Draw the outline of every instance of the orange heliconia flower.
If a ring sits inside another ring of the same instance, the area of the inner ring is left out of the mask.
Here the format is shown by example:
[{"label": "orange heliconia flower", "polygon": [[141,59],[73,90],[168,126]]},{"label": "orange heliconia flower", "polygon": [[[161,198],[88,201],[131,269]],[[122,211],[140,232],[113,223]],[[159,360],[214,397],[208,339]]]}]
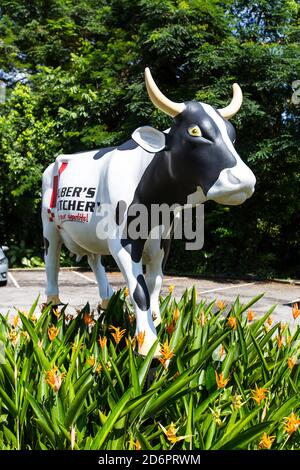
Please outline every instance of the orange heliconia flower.
[{"label": "orange heliconia flower", "polygon": [[234,409],[237,410],[241,408],[245,403],[246,402],[242,402],[242,395],[234,395],[232,398],[232,404]]},{"label": "orange heliconia flower", "polygon": [[216,381],[218,389],[221,388],[225,388],[228,382],[229,382],[229,378],[225,378],[223,377],[223,373],[221,372],[219,376],[216,370],[215,372]]},{"label": "orange heliconia flower", "polygon": [[297,319],[300,314],[300,308],[299,310],[298,305],[296,302],[294,305],[293,303],[292,310],[292,315],[295,321]]},{"label": "orange heliconia flower", "polygon": [[159,360],[162,364],[164,368],[167,368],[168,361],[174,356],[174,352],[170,350],[170,347],[168,343],[168,340],[166,340],[160,348],[160,353],[162,357],[160,358],[159,359]]},{"label": "orange heliconia flower", "polygon": [[127,337],[125,338],[126,346],[129,347],[131,345],[134,350],[136,344],[137,338],[135,335],[133,338],[129,335],[128,339]]},{"label": "orange heliconia flower", "polygon": [[30,336],[28,332],[26,331],[21,331],[21,334],[28,343],[30,340]]},{"label": "orange heliconia flower", "polygon": [[18,342],[19,336],[18,332],[14,329],[12,330],[8,333],[8,335],[9,339],[13,345],[14,346],[16,346],[17,342]]},{"label": "orange heliconia flower", "polygon": [[204,326],[206,322],[206,317],[205,312],[202,308],[200,317],[199,322],[202,327]]},{"label": "orange heliconia flower", "polygon": [[[136,318],[134,314],[130,313],[128,314],[128,318],[130,325],[133,325],[135,321]],[[153,319],[154,321],[154,318]]]},{"label": "orange heliconia flower", "polygon": [[284,428],[284,429],[290,436],[297,431],[297,430],[300,425],[300,420],[297,415],[296,416],[294,412],[292,412],[290,416],[287,418],[285,418],[286,422]]},{"label": "orange heliconia flower", "polygon": [[28,311],[24,310],[18,309],[18,312],[22,314],[26,319],[27,317],[28,319],[29,315]]},{"label": "orange heliconia flower", "polygon": [[59,332],[59,328],[58,328],[53,325],[51,325],[48,329],[48,336],[50,340],[50,341],[54,341],[54,340],[57,336]]},{"label": "orange heliconia flower", "polygon": [[172,284],[171,283],[168,287],[169,294],[170,292],[172,294],[174,290],[175,286]]},{"label": "orange heliconia flower", "polygon": [[120,330],[120,327],[115,327],[111,325],[109,328],[112,332],[113,329],[114,333],[111,333],[117,345],[119,344],[122,338],[126,332],[126,329]]},{"label": "orange heliconia flower", "polygon": [[296,359],[292,357],[291,357],[289,358],[288,359],[288,368],[292,370],[296,363]]},{"label": "orange heliconia flower", "polygon": [[188,437],[192,437],[187,435],[185,436],[177,436],[178,428],[176,428],[174,423],[172,421],[171,424],[166,428],[159,423],[160,426],[167,438],[170,443],[174,444],[178,442]]},{"label": "orange heliconia flower", "polygon": [[253,400],[259,405],[266,397],[268,390],[265,388],[258,388],[256,384],[255,386],[255,390],[253,390],[251,391]]},{"label": "orange heliconia flower", "polygon": [[248,322],[252,322],[255,318],[255,314],[253,310],[249,310],[247,314],[247,318]]},{"label": "orange heliconia flower", "polygon": [[47,371],[46,376],[46,381],[54,391],[56,393],[58,392],[60,388],[65,375],[64,373],[59,373],[58,369],[55,365],[51,370]]},{"label": "orange heliconia flower", "polygon": [[16,314],[11,320],[10,322],[13,327],[16,328],[18,326],[20,318],[18,314]]},{"label": "orange heliconia flower", "polygon": [[269,316],[267,320],[267,324],[270,326],[272,326],[273,322],[273,320],[272,316]]},{"label": "orange heliconia flower", "polygon": [[98,342],[99,340],[99,344],[102,350],[103,349],[104,349],[107,343],[107,337],[105,336],[102,337],[104,338],[100,337],[99,336]]},{"label": "orange heliconia flower", "polygon": [[128,287],[125,287],[124,292],[124,296],[127,297],[129,296],[129,291]]},{"label": "orange heliconia flower", "polygon": [[226,354],[225,348],[224,348],[223,344],[221,344],[219,350],[218,355],[219,353],[219,359],[222,360],[225,358]]},{"label": "orange heliconia flower", "polygon": [[283,339],[282,335],[277,335],[276,337],[277,345],[279,349],[282,348],[283,344]]},{"label": "orange heliconia flower", "polygon": [[135,445],[135,450],[141,450],[141,446],[139,441],[137,438],[135,442],[133,442],[134,447]]},{"label": "orange heliconia flower", "polygon": [[91,367],[93,367],[95,364],[95,360],[94,356],[90,356],[87,360],[87,364]]},{"label": "orange heliconia flower", "polygon": [[95,323],[95,322],[93,318],[89,313],[85,313],[83,317],[83,320],[86,326],[91,326],[89,325],[93,326]]},{"label": "orange heliconia flower", "polygon": [[173,333],[175,329],[175,325],[173,321],[170,322],[170,323],[166,325],[166,330],[169,336],[173,334],[171,333]]},{"label": "orange heliconia flower", "polygon": [[137,338],[139,348],[141,348],[144,343],[146,332],[144,331],[142,331],[138,333]]},{"label": "orange heliconia flower", "polygon": [[230,328],[235,329],[233,330],[237,329],[237,322],[235,317],[229,316],[227,320],[227,322]]},{"label": "orange heliconia flower", "polygon": [[176,321],[174,322],[178,321],[178,320],[180,316],[180,312],[179,308],[176,308],[173,315],[173,321]]},{"label": "orange heliconia flower", "polygon": [[60,315],[61,315],[61,311],[57,308],[53,308],[52,311],[55,316],[59,319]]},{"label": "orange heliconia flower", "polygon": [[264,432],[259,443],[259,448],[262,449],[270,449],[275,439],[275,436],[269,436],[265,433]]},{"label": "orange heliconia flower", "polygon": [[223,310],[226,306],[226,303],[225,302],[221,300],[217,300],[216,302],[216,306],[217,306],[219,310]]}]

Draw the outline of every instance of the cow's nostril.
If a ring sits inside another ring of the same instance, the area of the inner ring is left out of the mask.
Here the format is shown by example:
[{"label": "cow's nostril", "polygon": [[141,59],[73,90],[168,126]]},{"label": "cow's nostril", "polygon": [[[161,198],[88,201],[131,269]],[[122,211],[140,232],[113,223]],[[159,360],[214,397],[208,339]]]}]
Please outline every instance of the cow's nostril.
[{"label": "cow's nostril", "polygon": [[228,172],[227,177],[228,175],[228,181],[232,184],[239,184],[241,183],[240,179],[239,179],[235,176],[231,173],[233,172]]}]

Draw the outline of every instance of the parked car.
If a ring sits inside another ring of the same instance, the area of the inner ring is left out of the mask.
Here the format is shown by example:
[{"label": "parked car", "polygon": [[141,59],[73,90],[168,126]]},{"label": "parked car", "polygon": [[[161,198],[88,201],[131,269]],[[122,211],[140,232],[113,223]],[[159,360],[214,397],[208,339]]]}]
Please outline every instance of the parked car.
[{"label": "parked car", "polygon": [[7,280],[8,264],[8,260],[4,253],[4,252],[8,250],[8,247],[4,246],[0,246],[0,286],[3,286],[7,284]]}]

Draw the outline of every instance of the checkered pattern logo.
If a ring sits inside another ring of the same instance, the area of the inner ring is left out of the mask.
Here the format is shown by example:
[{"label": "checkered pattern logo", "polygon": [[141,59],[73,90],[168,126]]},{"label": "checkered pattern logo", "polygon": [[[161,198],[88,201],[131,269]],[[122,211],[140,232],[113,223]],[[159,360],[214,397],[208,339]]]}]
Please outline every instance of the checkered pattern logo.
[{"label": "checkered pattern logo", "polygon": [[50,210],[52,209],[48,209],[49,219],[50,222],[53,222],[55,218],[55,214]]}]

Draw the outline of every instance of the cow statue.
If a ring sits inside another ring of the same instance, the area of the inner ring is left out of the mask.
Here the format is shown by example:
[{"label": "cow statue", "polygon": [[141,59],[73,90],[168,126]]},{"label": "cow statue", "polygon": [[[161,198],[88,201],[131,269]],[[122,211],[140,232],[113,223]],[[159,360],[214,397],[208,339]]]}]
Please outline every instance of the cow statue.
[{"label": "cow statue", "polygon": [[[190,203],[194,206],[212,200],[220,204],[239,205],[253,194],[256,181],[254,174],[240,158],[234,147],[235,131],[229,119],[237,113],[242,104],[242,92],[238,84],[233,84],[233,97],[229,106],[218,110],[207,104],[194,101],[179,103],[173,102],[161,93],[153,79],[150,70],[146,67],[145,78],[148,95],[154,105],[173,118],[171,129],[163,132],[148,126],[140,127],[134,131],[130,140],[118,147],[113,147],[71,155],[60,155],[43,173],[42,217],[47,281],[46,293],[48,302],[59,306],[58,278],[60,251],[62,243],[73,253],[79,256],[87,255],[88,262],[95,275],[99,287],[100,301],[104,309],[113,293],[101,261],[101,255],[112,255],[125,278],[136,317],[136,335],[142,335],[145,341],[139,341],[138,353],[146,355],[157,338],[156,327],[160,322],[159,297],[163,276],[162,267],[166,246],[159,237],[131,237],[125,229],[128,220],[130,207],[141,204],[149,208],[154,204],[183,205]],[[102,206],[111,208],[109,215],[110,230],[107,229],[108,220],[100,215]],[[146,265],[145,274],[142,265]]]}]

